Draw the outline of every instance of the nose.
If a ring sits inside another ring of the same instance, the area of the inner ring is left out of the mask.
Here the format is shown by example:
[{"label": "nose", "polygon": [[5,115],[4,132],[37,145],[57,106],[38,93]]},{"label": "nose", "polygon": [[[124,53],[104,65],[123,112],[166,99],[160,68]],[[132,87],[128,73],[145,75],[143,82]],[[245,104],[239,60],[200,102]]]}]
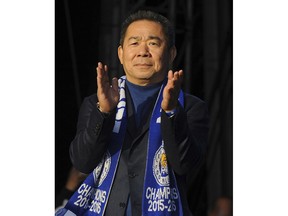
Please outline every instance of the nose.
[{"label": "nose", "polygon": [[137,56],[140,57],[149,57],[150,55],[149,48],[146,43],[141,43],[139,47],[138,54]]}]

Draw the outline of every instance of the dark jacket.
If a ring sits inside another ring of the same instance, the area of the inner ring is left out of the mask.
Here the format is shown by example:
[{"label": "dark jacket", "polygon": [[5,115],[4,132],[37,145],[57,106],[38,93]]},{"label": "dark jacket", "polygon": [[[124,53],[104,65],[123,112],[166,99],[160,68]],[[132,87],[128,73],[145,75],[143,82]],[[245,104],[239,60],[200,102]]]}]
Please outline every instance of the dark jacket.
[{"label": "dark jacket", "polygon": [[[173,117],[169,117],[166,113],[162,111],[161,116],[161,130],[168,162],[174,171],[180,192],[184,215],[191,215],[187,201],[187,190],[186,177],[187,173],[191,172],[203,158],[207,144],[208,128],[208,114],[205,103],[195,96],[185,94],[185,104],[183,109],[178,103],[177,112]],[[152,101],[148,110],[147,115],[142,123],[142,127],[137,129],[133,115],[132,102],[130,96],[126,92],[127,102],[127,114],[128,118],[127,129],[121,155],[105,213],[108,216],[120,216],[124,215],[127,204],[129,192],[131,201],[133,216],[141,216],[142,198],[146,163],[147,143],[149,132],[149,124],[151,114],[155,101]],[[107,141],[113,129],[116,111],[115,109],[110,115],[103,115],[96,107],[97,99],[96,94],[85,98],[80,110],[77,128],[77,134],[70,146],[70,154],[72,162],[76,169],[84,173],[90,173],[95,168],[102,158],[107,149]]]}]

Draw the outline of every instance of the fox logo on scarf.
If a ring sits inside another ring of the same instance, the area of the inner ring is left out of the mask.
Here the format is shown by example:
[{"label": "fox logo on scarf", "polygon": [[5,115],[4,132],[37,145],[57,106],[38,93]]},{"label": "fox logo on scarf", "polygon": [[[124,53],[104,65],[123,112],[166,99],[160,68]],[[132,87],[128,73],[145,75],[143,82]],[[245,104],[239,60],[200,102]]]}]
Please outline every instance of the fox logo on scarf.
[{"label": "fox logo on scarf", "polygon": [[155,154],[153,162],[153,174],[158,184],[162,186],[168,186],[169,184],[169,177],[167,160],[163,144],[162,144],[159,148]]},{"label": "fox logo on scarf", "polygon": [[[107,151],[102,160],[99,164],[94,170],[93,172],[94,180],[95,184],[100,186],[103,182],[107,176],[108,173],[111,165],[111,157],[109,153]],[[104,162],[104,167],[103,165]]]},{"label": "fox logo on scarf", "polygon": [[[117,112],[113,132],[109,143],[108,150],[102,160],[73,195],[64,208],[57,211],[55,216],[78,216],[82,215],[89,216],[104,215],[110,192],[116,172],[125,135],[127,122],[126,115],[125,81],[127,77],[123,76],[118,80],[120,97],[117,107]],[[161,103],[163,95],[163,89],[167,82],[165,79],[160,91],[151,116],[150,125],[146,166],[142,204],[142,216],[158,215],[173,216],[171,215],[183,216],[181,198],[177,186],[177,182],[173,171],[169,166],[165,151],[161,133],[161,124],[156,120],[161,118]],[[179,101],[183,107],[184,101],[183,92],[180,90]]]}]

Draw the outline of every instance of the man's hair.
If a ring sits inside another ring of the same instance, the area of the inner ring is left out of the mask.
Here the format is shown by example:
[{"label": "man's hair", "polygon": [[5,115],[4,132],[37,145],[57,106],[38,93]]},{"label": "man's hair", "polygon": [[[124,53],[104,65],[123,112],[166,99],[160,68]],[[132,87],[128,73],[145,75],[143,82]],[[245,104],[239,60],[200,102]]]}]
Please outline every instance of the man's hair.
[{"label": "man's hair", "polygon": [[169,20],[165,17],[157,13],[150,11],[141,10],[137,12],[132,14],[128,17],[126,19],[122,24],[120,39],[120,45],[123,46],[123,44],[126,32],[130,24],[136,21],[142,20],[146,20],[153,21],[160,24],[162,27],[167,41],[168,47],[169,48],[171,48],[175,43],[175,33],[173,28]]}]

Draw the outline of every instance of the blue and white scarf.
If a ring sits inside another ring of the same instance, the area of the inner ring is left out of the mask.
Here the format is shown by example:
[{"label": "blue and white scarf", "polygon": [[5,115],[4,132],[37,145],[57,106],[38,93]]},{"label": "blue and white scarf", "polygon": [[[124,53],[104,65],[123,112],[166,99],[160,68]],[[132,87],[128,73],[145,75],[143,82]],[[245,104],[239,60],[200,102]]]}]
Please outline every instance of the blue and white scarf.
[{"label": "blue and white scarf", "polygon": [[[118,104],[114,127],[108,149],[101,161],[93,171],[80,186],[70,199],[64,208],[59,210],[54,214],[57,216],[78,216],[82,215],[89,216],[104,215],[112,185],[116,172],[125,135],[127,122],[126,113],[125,81],[127,77],[123,76],[118,80],[120,99]],[[142,204],[142,216],[154,215],[163,216],[182,216],[183,213],[180,194],[177,186],[177,182],[174,173],[167,160],[161,133],[161,104],[163,97],[163,90],[168,80],[165,80],[159,92],[156,103],[153,110],[150,122],[147,157]],[[183,92],[180,90],[179,100],[182,107],[184,103]]]}]

